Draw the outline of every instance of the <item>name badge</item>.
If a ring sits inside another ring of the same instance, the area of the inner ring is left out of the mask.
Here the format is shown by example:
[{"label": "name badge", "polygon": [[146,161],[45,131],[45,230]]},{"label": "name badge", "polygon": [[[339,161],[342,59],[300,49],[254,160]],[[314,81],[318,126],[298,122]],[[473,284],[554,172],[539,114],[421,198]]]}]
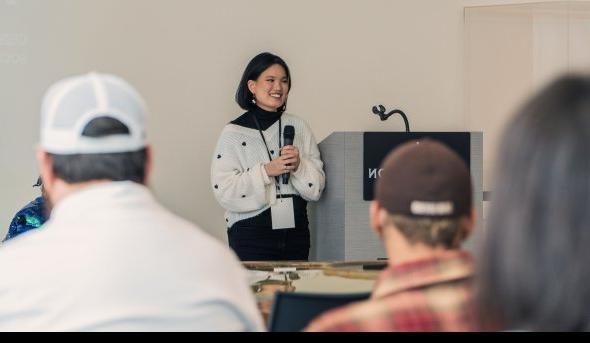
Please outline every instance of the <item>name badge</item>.
[{"label": "name badge", "polygon": [[294,207],[293,202],[293,198],[279,198],[274,205],[271,205],[271,214],[272,228],[273,230],[282,229],[291,229],[295,228]]}]

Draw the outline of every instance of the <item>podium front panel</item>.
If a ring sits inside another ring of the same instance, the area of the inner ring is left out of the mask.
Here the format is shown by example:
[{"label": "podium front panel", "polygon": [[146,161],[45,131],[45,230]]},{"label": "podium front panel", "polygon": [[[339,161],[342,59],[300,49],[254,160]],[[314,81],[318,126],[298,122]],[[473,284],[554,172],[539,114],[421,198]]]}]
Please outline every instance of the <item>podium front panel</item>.
[{"label": "podium front panel", "polygon": [[[310,261],[344,261],[375,260],[386,257],[382,244],[369,225],[369,211],[370,201],[364,200],[365,167],[364,162],[364,132],[335,132],[319,143],[319,147],[326,175],[326,187],[319,202],[309,202],[311,239]],[[474,190],[473,200],[477,215],[481,218],[483,203],[483,134],[479,132],[446,133],[415,133],[421,135],[454,135],[468,144],[469,162]],[[401,132],[378,133],[392,136],[392,141],[404,142],[415,135]],[[470,238],[465,245],[468,250],[472,250],[474,238]],[[479,227],[475,231],[481,231]]]}]

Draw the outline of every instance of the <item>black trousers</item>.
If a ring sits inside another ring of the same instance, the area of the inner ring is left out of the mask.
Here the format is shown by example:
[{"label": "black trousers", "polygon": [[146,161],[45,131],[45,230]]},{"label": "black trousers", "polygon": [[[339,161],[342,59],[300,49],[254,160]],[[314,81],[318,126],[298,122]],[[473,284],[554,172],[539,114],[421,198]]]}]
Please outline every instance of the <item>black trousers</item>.
[{"label": "black trousers", "polygon": [[307,202],[296,195],[293,199],[295,215],[295,221],[296,227],[293,229],[288,229],[272,230],[271,210],[269,209],[254,217],[236,223],[227,231],[229,244],[242,261],[274,261],[297,260],[307,261],[309,257],[310,239],[309,225],[306,208]]}]

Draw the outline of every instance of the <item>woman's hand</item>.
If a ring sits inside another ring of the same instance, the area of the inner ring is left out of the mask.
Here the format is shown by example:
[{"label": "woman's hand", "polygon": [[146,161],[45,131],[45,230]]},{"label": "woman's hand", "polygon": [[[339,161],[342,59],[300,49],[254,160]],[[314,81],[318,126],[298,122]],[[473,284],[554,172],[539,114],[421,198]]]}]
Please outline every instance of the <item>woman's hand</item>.
[{"label": "woman's hand", "polygon": [[299,152],[297,148],[293,146],[286,146],[281,149],[281,156],[264,165],[264,167],[269,177],[273,177],[277,176],[297,170],[299,163]]},{"label": "woman's hand", "polygon": [[281,150],[281,156],[285,156],[286,157],[295,159],[295,161],[291,163],[294,168],[293,167],[292,171],[297,171],[298,168],[300,163],[299,152],[298,148],[292,145],[286,145],[288,146],[284,146]]}]

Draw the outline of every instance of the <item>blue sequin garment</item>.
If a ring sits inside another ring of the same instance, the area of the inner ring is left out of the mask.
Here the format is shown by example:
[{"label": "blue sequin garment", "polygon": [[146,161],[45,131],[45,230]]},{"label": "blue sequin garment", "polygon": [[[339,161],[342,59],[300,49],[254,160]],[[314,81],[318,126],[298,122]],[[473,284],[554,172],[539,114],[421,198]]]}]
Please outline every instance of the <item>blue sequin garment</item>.
[{"label": "blue sequin garment", "polygon": [[4,240],[4,242],[32,229],[36,229],[42,226],[47,219],[44,208],[45,203],[43,197],[38,197],[23,208],[16,214],[11,223],[7,234]]}]

